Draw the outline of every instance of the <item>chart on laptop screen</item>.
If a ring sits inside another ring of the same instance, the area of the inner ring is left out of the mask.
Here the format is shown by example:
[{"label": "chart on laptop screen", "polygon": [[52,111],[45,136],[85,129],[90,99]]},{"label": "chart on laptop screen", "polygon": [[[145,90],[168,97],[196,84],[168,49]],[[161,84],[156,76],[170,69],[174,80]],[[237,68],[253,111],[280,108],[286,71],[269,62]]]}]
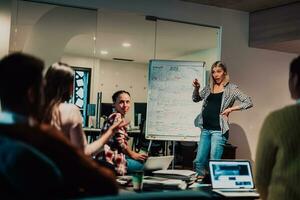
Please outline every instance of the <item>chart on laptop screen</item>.
[{"label": "chart on laptop screen", "polygon": [[210,164],[210,169],[213,188],[252,188],[254,187],[252,175],[250,165],[250,163],[246,161],[229,162],[223,161],[211,161]]}]

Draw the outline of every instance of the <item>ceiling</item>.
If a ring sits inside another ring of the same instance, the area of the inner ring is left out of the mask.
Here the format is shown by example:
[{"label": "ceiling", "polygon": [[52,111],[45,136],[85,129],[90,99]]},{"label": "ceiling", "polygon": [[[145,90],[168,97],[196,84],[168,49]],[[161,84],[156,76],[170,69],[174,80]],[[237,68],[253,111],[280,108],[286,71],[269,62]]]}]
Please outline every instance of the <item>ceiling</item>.
[{"label": "ceiling", "polygon": [[299,2],[299,0],[180,0],[182,1],[194,3],[207,5],[212,6],[237,10],[248,12],[253,12],[272,8],[296,2]]}]

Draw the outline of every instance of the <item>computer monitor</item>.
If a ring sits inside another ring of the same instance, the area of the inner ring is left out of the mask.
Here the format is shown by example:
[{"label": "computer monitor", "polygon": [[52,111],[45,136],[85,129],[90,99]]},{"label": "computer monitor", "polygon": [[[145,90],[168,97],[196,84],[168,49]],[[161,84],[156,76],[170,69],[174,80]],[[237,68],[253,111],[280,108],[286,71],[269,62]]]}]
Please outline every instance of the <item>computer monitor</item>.
[{"label": "computer monitor", "polygon": [[135,102],[134,105],[134,126],[139,126],[142,122],[146,120],[147,104],[148,103],[139,102]]},{"label": "computer monitor", "polygon": [[112,103],[101,103],[101,116],[105,115],[106,116],[108,117],[113,111],[113,107]]}]

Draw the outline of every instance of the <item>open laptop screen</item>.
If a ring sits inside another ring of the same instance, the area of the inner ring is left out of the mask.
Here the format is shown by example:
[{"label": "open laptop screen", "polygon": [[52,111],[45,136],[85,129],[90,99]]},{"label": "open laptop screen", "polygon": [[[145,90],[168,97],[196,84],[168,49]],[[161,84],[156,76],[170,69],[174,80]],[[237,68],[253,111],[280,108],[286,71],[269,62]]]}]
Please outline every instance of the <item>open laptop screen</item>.
[{"label": "open laptop screen", "polygon": [[252,175],[250,163],[249,161],[245,161],[235,160],[231,161],[219,160],[213,160],[209,161],[209,168],[211,176],[212,186],[214,189],[221,188],[231,189],[246,188],[254,188],[253,178]]}]

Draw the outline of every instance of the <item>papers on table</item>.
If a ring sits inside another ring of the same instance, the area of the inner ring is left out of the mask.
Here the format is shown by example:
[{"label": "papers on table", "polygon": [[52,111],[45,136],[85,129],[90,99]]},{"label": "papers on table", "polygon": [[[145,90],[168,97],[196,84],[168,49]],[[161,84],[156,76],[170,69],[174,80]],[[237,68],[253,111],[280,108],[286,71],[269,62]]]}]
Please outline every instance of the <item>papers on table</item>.
[{"label": "papers on table", "polygon": [[153,177],[148,176],[144,177],[143,183],[144,187],[158,188],[163,189],[168,189],[173,190],[171,189],[178,190],[184,190],[187,188],[187,184],[185,181],[176,179],[172,179],[157,177]]},{"label": "papers on table", "polygon": [[162,177],[172,179],[176,179],[183,180],[189,182],[196,180],[196,172],[189,170],[175,170],[169,169],[171,170],[158,170],[153,172],[153,175],[158,177]]}]

